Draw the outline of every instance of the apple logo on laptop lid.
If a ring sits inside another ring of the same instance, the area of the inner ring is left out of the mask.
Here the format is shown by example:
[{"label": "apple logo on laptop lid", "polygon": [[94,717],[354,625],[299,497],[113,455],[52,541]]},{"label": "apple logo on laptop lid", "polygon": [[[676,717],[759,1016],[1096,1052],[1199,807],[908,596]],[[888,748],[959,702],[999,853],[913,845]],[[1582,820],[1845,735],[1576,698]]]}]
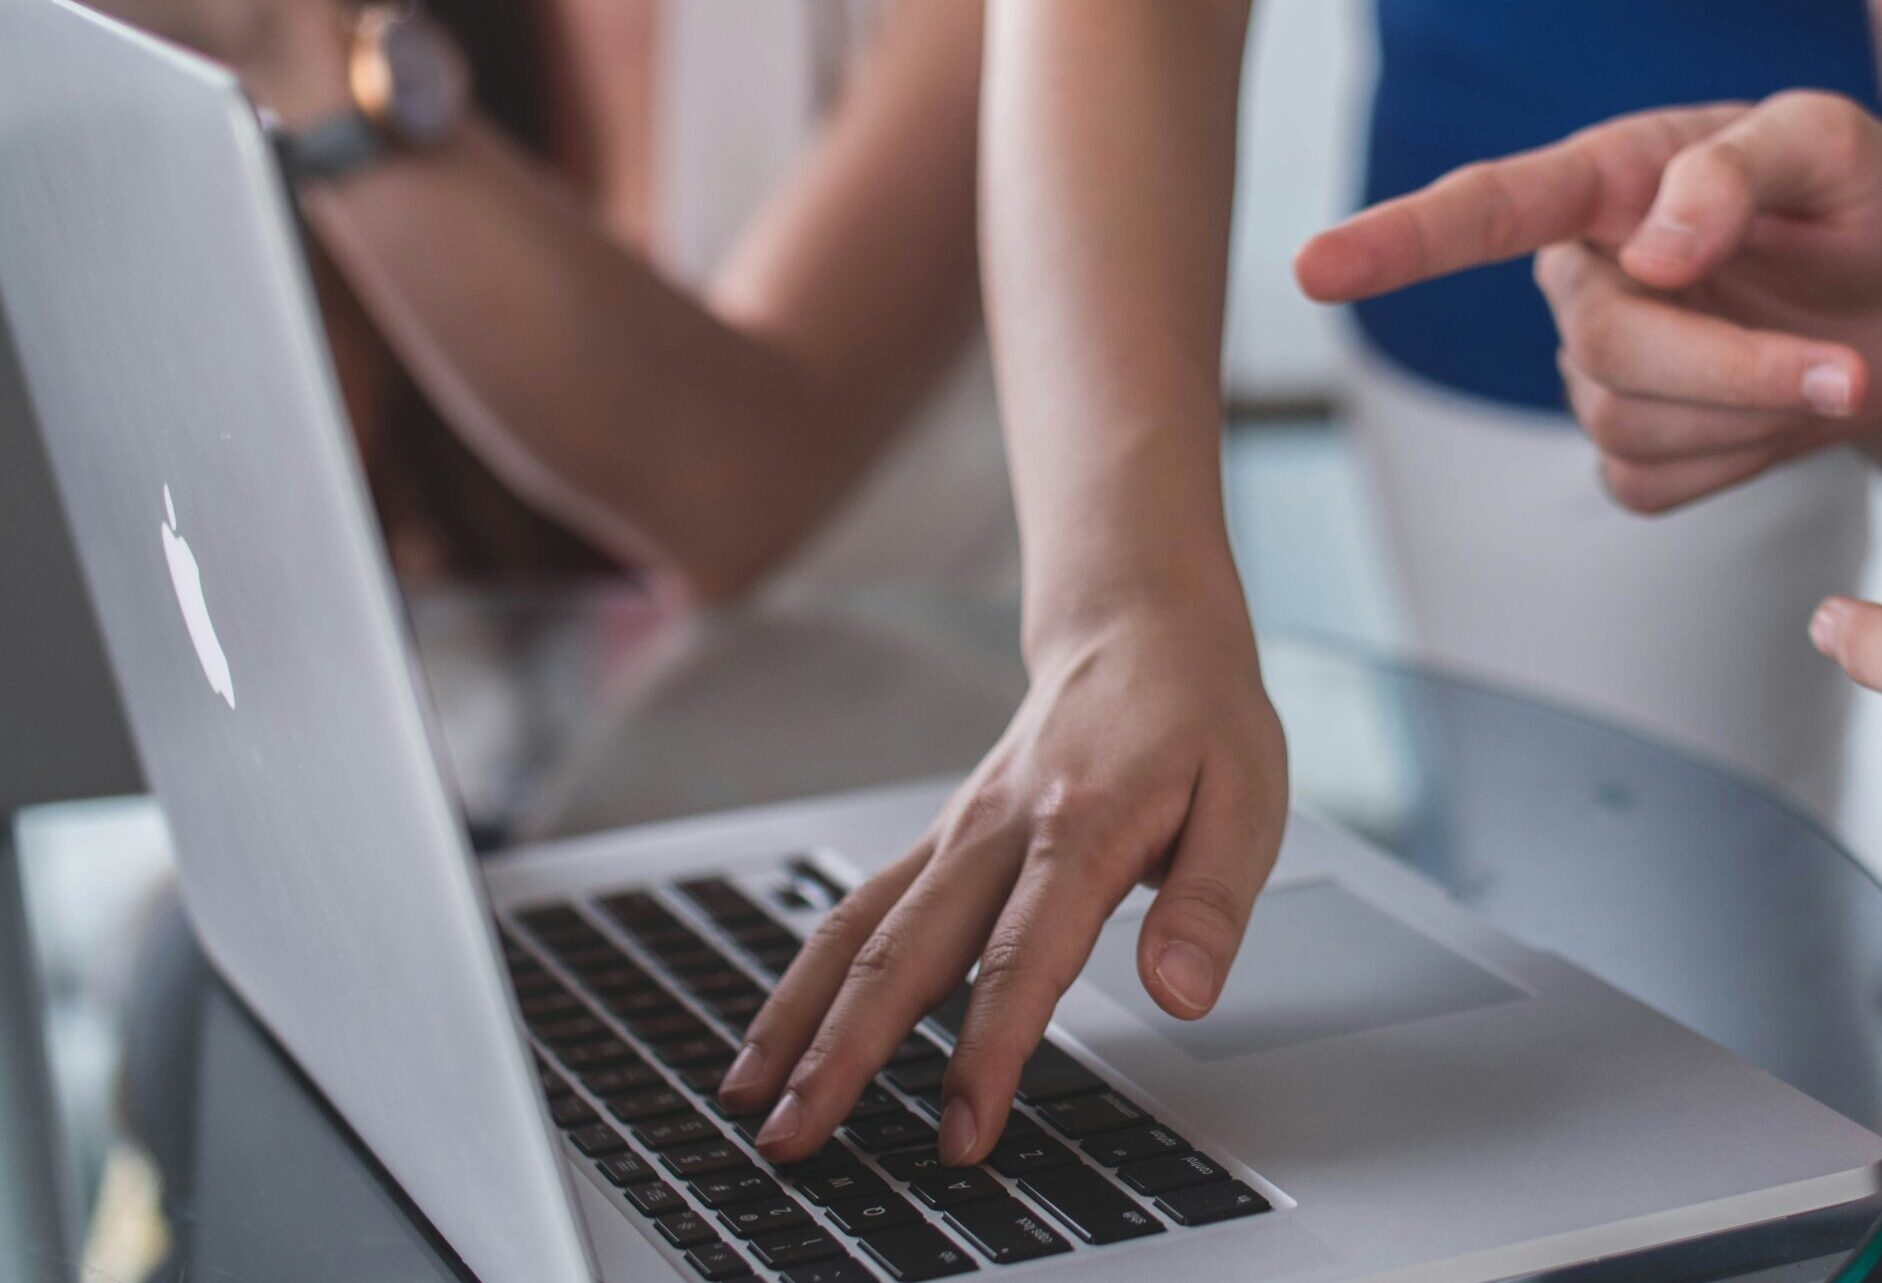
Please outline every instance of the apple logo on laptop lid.
[{"label": "apple logo on laptop lid", "polygon": [[194,648],[211,687],[233,710],[236,702],[230,666],[212,621],[204,593],[199,565],[187,541],[177,530],[178,522],[170,489],[166,483],[163,488],[165,520],[161,527],[161,536],[166,560],[179,605]]}]

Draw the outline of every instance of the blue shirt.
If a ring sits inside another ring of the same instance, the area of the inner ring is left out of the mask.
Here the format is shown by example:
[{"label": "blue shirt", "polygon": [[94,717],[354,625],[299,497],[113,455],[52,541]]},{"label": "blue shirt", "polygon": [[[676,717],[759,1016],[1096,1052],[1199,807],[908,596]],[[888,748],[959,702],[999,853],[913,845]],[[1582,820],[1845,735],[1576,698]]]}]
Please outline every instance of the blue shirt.
[{"label": "blue shirt", "polygon": [[[1760,98],[1791,87],[1828,89],[1876,106],[1876,61],[1865,0],[1378,0],[1380,67],[1372,118],[1364,201],[1369,204],[1414,190],[1457,166],[1556,141],[1586,125],[1648,107]],[[1563,396],[1555,363],[1556,331],[1524,261],[1466,272],[1357,305],[1359,327],[1376,348],[1416,375],[1467,393],[1522,406],[1559,410]]]}]

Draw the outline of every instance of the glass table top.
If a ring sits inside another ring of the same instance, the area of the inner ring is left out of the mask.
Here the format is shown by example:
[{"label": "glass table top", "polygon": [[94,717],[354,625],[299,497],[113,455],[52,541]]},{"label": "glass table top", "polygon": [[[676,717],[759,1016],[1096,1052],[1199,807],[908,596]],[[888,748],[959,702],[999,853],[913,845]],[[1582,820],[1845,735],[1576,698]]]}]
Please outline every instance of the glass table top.
[{"label": "glass table top", "polygon": [[[1514,695],[1310,638],[1265,635],[1264,667],[1290,737],[1295,804],[1356,830],[1528,945],[1556,952],[1868,1126],[1882,1131],[1882,888],[1821,829],[1753,783],[1626,731]],[[161,824],[149,802],[123,800],[41,808],[22,817],[0,881],[0,1279],[270,1279],[445,1278],[460,1268],[202,960],[169,888]],[[414,602],[414,622],[447,750],[476,837],[485,844],[577,833],[694,812],[962,771],[996,738],[1023,688],[1015,614],[1006,607],[890,595],[806,607],[775,604],[685,620],[664,617],[625,589],[430,596]],[[1821,1279],[1882,1206],[1865,1204],[1573,1272],[1574,1280]]]}]

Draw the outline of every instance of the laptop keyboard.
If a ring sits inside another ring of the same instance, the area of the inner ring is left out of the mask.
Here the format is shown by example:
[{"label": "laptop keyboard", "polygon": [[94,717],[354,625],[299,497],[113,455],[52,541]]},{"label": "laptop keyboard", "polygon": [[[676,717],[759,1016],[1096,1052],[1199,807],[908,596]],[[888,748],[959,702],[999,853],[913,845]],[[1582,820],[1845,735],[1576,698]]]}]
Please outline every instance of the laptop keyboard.
[{"label": "laptop keyboard", "polygon": [[967,1009],[965,984],[904,1042],[823,1151],[801,1162],[774,1168],[750,1144],[765,1115],[728,1115],[713,1097],[744,1030],[801,946],[798,936],[737,887],[722,878],[700,878],[663,887],[525,909],[504,926],[503,946],[555,1125],[653,1234],[705,1281],[768,1277],[788,1283],[857,1283],[869,1279],[925,1280],[1015,1264],[1269,1211],[1269,1201],[1049,1040],[1027,1064],[1008,1126],[983,1166],[944,1168],[934,1148],[946,1049],[931,1033],[952,1037]]}]

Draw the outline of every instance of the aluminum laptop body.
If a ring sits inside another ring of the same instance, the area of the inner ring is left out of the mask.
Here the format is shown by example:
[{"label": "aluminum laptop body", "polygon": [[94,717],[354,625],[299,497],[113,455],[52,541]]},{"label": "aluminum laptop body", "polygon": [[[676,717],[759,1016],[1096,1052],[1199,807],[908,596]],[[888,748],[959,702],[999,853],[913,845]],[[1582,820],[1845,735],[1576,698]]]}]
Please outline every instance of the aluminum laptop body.
[{"label": "aluminum laptop body", "polygon": [[811,1283],[971,1271],[1088,1279],[1493,1280],[1850,1201],[1873,1192],[1882,1139],[1552,956],[1533,952],[1461,911],[1413,873],[1300,816],[1216,1014],[1192,1025],[1166,1019],[1138,991],[1131,957],[1140,896],[1122,906],[1063,1005],[997,1162],[978,1178],[935,1172],[920,1153],[948,1028],[944,1012],[905,1048],[820,1171],[769,1172],[743,1147],[750,1123],[711,1111],[710,1068],[832,895],[906,849],[946,791],[936,784],[683,821],[512,853],[479,870],[439,766],[436,738],[319,329],[288,199],[254,114],[226,73],[59,0],[0,0],[0,294],[144,765],[170,821],[191,915],[218,966],[476,1274],[494,1283],[733,1276]]}]

